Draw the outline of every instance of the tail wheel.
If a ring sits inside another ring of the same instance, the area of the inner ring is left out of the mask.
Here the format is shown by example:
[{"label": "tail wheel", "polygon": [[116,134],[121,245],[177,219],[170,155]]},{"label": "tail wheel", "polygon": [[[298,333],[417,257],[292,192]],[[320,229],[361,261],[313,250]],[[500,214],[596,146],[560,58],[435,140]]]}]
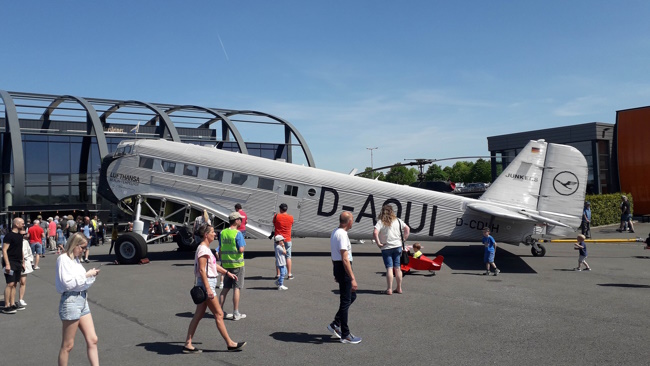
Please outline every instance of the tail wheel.
[{"label": "tail wheel", "polygon": [[135,264],[148,255],[147,244],[142,236],[134,233],[126,233],[117,238],[115,250],[119,262],[123,264]]},{"label": "tail wheel", "polygon": [[534,257],[543,257],[546,253],[546,249],[543,245],[539,244],[533,244],[531,248],[531,252]]}]

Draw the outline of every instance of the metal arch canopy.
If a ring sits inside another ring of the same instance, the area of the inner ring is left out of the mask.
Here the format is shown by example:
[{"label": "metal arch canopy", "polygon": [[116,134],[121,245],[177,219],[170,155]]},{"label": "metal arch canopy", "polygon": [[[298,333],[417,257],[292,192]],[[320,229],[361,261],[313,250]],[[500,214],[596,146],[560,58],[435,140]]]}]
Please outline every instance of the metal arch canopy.
[{"label": "metal arch canopy", "polygon": [[20,130],[20,125],[15,104],[13,99],[7,91],[0,90],[0,96],[3,100],[5,107],[5,120],[6,118],[11,144],[12,154],[14,165],[14,193],[13,197],[17,197],[18,199],[16,203],[21,204],[25,197],[25,165],[21,131]]},{"label": "metal arch canopy", "polygon": [[[219,119],[226,125],[228,130],[230,130],[235,138],[237,144],[241,153],[248,154],[248,151],[245,142],[237,128],[227,116],[211,108],[193,105],[185,105],[181,106],[177,106],[164,111],[168,115],[176,111],[190,109],[200,110],[213,115],[214,116],[219,118],[217,119],[213,119],[199,126],[199,128],[207,128]],[[151,125],[155,120],[155,116],[145,124],[146,125]],[[227,131],[223,130],[223,140],[227,140]]]},{"label": "metal arch canopy", "polygon": [[84,107],[87,113],[88,119],[86,124],[87,130],[87,135],[92,136],[92,132],[94,131],[98,146],[100,156],[103,157],[109,154],[106,138],[103,127],[104,125],[101,121],[95,109],[88,101],[83,98],[70,95],[65,95],[59,97],[52,102],[43,113],[42,118],[44,122],[44,128],[49,129],[50,120],[50,116],[55,109],[63,102],[66,100],[74,100]]},{"label": "metal arch canopy", "polygon": [[167,130],[172,140],[176,142],[181,142],[180,137],[175,127],[171,121],[168,115],[157,107],[150,103],[133,100],[125,101],[117,103],[104,112],[100,117],[103,125],[106,125],[106,119],[113,113],[122,107],[129,105],[137,105],[144,106],[148,108],[157,114],[161,119],[161,123],[157,132],[161,138],[165,138],[165,127]]},{"label": "metal arch canopy", "polygon": [[[273,119],[285,125],[285,144],[291,144],[291,134],[295,135],[302,149],[308,164],[311,167],[316,167],[313,157],[309,148],[305,140],[295,127],[289,122],[283,119],[267,113],[249,110],[241,110],[225,114],[229,117],[234,115],[243,114],[249,114],[263,116]],[[290,157],[292,151],[288,150],[288,156]]]}]

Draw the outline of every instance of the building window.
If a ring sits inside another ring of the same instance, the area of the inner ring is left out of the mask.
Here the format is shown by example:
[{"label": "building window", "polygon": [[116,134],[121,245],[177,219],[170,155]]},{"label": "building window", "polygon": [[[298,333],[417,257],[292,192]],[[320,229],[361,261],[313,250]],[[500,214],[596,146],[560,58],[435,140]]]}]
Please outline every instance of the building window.
[{"label": "building window", "polygon": [[185,163],[183,171],[183,175],[188,176],[196,177],[198,174],[198,166],[186,164]]},{"label": "building window", "polygon": [[139,162],[139,167],[148,169],[152,169],[153,168],[154,160],[153,158],[143,157],[141,155]]},{"label": "building window", "polygon": [[218,181],[222,181],[224,172],[221,170],[213,169],[209,169],[208,172],[208,177],[206,177],[210,180]]},{"label": "building window", "polygon": [[258,184],[258,188],[266,190],[273,190],[274,182],[272,179],[260,178],[259,177]]},{"label": "building window", "polygon": [[243,185],[246,181],[248,179],[248,175],[244,174],[237,173],[233,173],[232,176],[231,183],[234,184],[239,185]]},{"label": "building window", "polygon": [[297,186],[287,185],[285,187],[284,195],[293,196],[295,196],[294,197],[298,195],[298,188]]},{"label": "building window", "polygon": [[169,173],[173,173],[175,172],[176,164],[175,162],[163,161],[162,160],[162,165],[163,171]]}]

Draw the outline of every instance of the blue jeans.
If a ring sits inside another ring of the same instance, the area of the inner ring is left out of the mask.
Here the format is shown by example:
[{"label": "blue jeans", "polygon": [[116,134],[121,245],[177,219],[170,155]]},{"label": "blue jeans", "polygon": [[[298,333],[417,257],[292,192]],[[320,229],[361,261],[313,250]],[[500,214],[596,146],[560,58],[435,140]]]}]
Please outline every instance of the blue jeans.
[{"label": "blue jeans", "polygon": [[348,323],[348,311],[350,306],[356,299],[356,292],[352,292],[351,277],[348,276],[342,261],[333,261],[333,270],[334,276],[339,285],[340,299],[339,309],[334,318],[334,324],[341,327],[341,335],[343,339],[350,334]]},{"label": "blue jeans", "polygon": [[284,278],[285,278],[287,273],[287,269],[286,266],[275,266],[279,269],[280,273],[278,280],[278,286],[282,286],[284,282]]},{"label": "blue jeans", "polygon": [[41,243],[30,243],[30,245],[32,252],[33,255],[39,254],[41,255],[44,253],[43,246]]},{"label": "blue jeans", "polygon": [[386,269],[393,268],[400,268],[400,258],[402,250],[401,246],[396,248],[388,249],[381,251],[384,264]]}]

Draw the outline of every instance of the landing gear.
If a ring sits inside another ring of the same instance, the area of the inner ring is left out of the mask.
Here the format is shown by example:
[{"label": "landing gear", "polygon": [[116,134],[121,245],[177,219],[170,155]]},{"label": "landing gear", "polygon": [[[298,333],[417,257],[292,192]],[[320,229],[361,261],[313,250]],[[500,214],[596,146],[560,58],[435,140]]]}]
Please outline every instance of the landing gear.
[{"label": "landing gear", "polygon": [[174,236],[174,239],[177,244],[180,251],[195,251],[199,243],[196,243],[192,233],[184,227],[179,227],[177,235]]},{"label": "landing gear", "polygon": [[536,241],[532,244],[531,248],[531,252],[534,257],[543,257],[546,253],[546,247],[545,249],[544,245],[540,244]]},{"label": "landing gear", "polygon": [[146,258],[148,254],[147,245],[144,239],[141,235],[130,232],[119,236],[116,241],[115,252],[119,262],[122,264],[137,264],[142,258]]}]

